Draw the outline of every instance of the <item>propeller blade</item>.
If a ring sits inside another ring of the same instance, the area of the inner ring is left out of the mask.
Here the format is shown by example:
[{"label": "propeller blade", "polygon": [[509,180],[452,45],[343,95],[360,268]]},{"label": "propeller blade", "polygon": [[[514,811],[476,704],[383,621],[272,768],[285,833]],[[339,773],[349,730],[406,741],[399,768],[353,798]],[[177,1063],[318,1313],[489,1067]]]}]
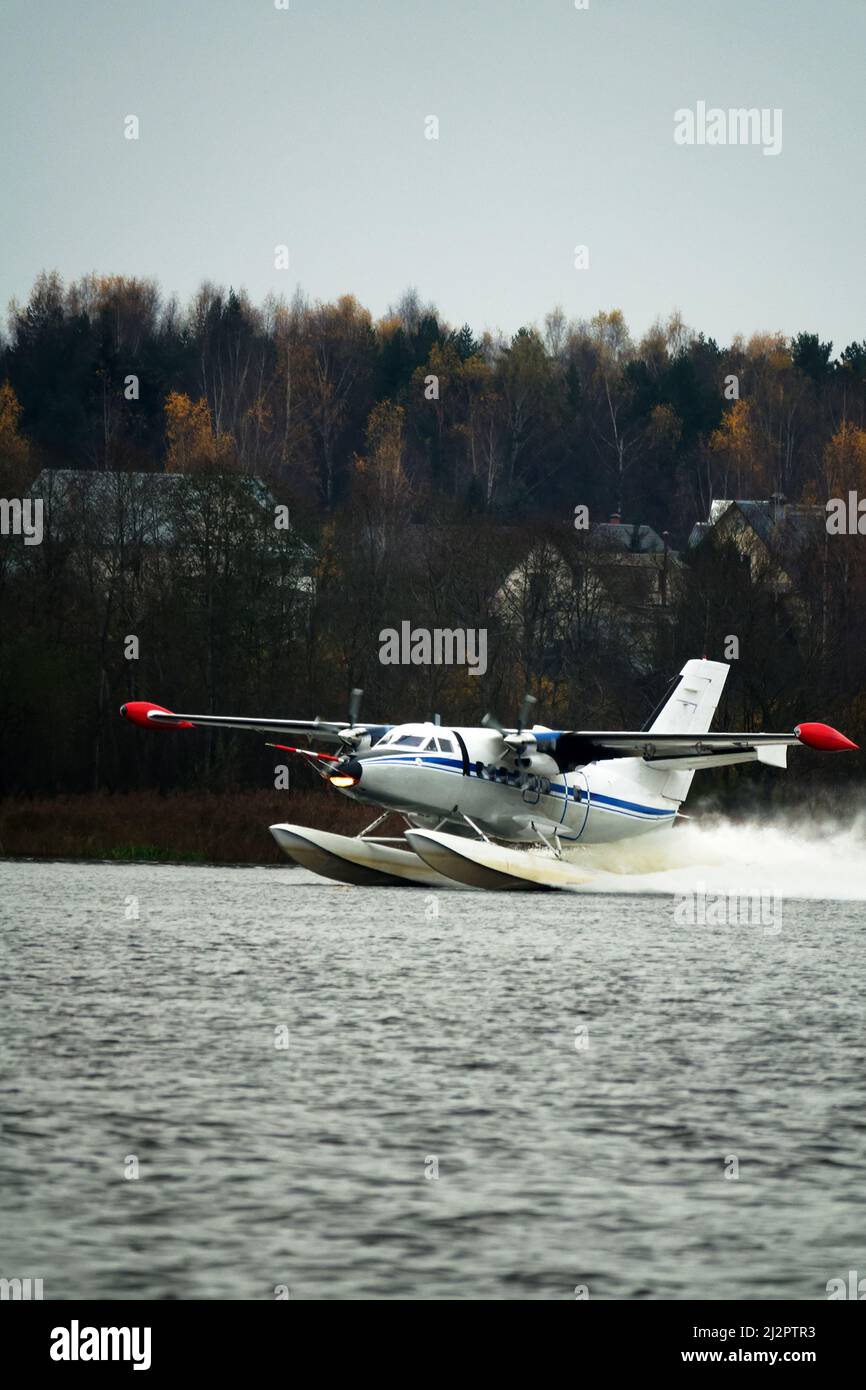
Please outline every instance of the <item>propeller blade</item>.
[{"label": "propeller blade", "polygon": [[527,692],[523,699],[518,717],[518,732],[522,731],[527,726],[532,709],[537,703],[537,698]]},{"label": "propeller blade", "polygon": [[488,712],[483,717],[481,721],[482,726],[494,729],[503,736],[505,735],[505,729],[496,716]]},{"label": "propeller blade", "polygon": [[363,691],[361,688],[353,688],[350,695],[348,707],[348,723],[350,727],[354,726],[358,723],[358,719]]}]

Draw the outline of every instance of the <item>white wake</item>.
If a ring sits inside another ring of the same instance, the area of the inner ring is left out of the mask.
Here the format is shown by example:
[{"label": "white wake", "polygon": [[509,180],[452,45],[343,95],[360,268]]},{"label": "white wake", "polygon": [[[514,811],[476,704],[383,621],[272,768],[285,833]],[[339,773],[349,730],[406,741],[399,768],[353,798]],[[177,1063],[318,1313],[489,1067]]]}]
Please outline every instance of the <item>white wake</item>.
[{"label": "white wake", "polygon": [[630,893],[693,893],[699,884],[711,893],[777,893],[788,898],[854,900],[866,900],[866,810],[844,817],[809,819],[783,816],[736,822],[722,816],[706,815],[660,832],[613,844],[583,847],[567,857],[593,876],[580,891]]}]

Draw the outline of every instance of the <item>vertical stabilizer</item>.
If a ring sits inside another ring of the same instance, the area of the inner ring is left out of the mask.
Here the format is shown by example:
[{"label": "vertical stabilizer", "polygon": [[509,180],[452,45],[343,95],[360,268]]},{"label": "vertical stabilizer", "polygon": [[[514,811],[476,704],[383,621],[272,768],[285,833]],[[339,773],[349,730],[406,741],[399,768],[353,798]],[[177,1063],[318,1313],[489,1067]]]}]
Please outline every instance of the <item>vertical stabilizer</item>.
[{"label": "vertical stabilizer", "polygon": [[[662,706],[655,713],[648,732],[701,734],[709,731],[730,668],[727,664],[703,659],[693,659],[686,662],[677,681]],[[694,775],[693,771],[686,770],[667,772],[643,769],[643,777],[662,777],[661,796],[679,803],[686,798]]]},{"label": "vertical stabilizer", "polygon": [[649,732],[690,733],[703,733],[708,732],[729,671],[728,664],[704,659],[691,659],[684,665],[677,683],[649,727]]}]

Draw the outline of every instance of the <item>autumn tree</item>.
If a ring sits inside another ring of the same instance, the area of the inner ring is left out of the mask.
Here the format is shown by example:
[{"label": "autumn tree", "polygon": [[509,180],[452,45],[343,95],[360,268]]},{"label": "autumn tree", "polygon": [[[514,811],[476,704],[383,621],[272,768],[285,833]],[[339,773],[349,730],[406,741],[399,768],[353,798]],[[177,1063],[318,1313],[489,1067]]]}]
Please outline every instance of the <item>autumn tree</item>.
[{"label": "autumn tree", "polygon": [[823,477],[828,496],[844,497],[850,489],[866,496],[866,430],[844,421],[825,446],[823,453]]},{"label": "autumn tree", "polygon": [[748,400],[741,399],[734,402],[724,415],[718,429],[714,431],[710,439],[709,447],[716,464],[717,495],[721,497],[751,497],[768,494],[766,462],[761,455],[761,437],[754,427],[752,406]]},{"label": "autumn tree", "polygon": [[374,339],[371,317],[352,295],[344,295],[334,304],[318,304],[305,315],[302,344],[299,349],[297,381],[316,445],[321,500],[326,509],[333,508],[344,478],[344,469],[342,445],[368,403],[367,393],[374,355]]},{"label": "autumn tree", "polygon": [[203,396],[194,402],[184,393],[171,392],[165,403],[167,452],[166,472],[191,472],[203,469],[214,469],[230,465],[234,459],[234,442],[231,435],[224,434],[218,437],[214,434],[209,407]]},{"label": "autumn tree", "polygon": [[3,382],[0,386],[0,494],[5,497],[22,496],[32,478],[31,448],[30,441],[19,432],[22,409],[11,383]]},{"label": "autumn tree", "polygon": [[365,456],[356,457],[354,464],[353,495],[357,498],[363,496],[366,510],[371,519],[386,523],[398,515],[404,522],[408,517],[407,506],[411,499],[411,491],[404,467],[404,431],[405,411],[403,407],[386,400],[374,406],[367,423]]}]

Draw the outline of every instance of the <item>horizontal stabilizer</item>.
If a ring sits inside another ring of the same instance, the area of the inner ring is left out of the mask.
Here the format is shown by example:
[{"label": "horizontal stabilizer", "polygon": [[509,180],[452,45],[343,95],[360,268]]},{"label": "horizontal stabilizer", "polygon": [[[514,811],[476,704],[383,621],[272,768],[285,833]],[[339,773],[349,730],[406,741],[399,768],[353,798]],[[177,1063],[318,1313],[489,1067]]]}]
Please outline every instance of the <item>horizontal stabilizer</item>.
[{"label": "horizontal stabilizer", "polygon": [[787,744],[768,744],[729,752],[724,751],[678,756],[666,756],[659,758],[645,760],[645,767],[658,770],[674,772],[712,769],[757,761],[772,766],[784,769],[787,765]]}]

